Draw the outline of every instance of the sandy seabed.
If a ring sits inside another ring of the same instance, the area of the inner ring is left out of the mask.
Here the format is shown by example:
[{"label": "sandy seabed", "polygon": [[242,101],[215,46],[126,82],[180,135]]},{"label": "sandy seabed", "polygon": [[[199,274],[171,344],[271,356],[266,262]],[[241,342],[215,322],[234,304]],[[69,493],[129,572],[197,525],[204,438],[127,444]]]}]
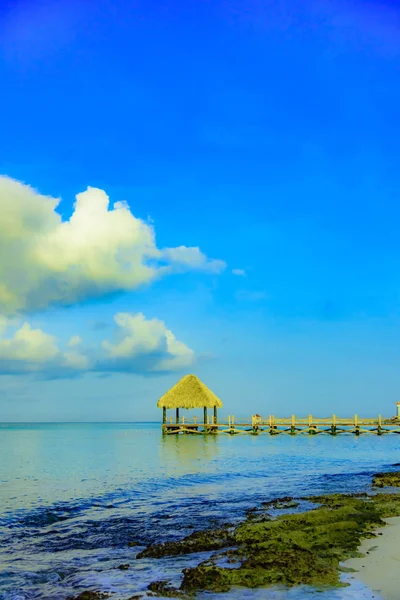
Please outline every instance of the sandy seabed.
[{"label": "sandy seabed", "polygon": [[371,590],[377,594],[375,598],[385,600],[400,600],[400,517],[391,517],[384,520],[388,525],[374,530],[378,537],[370,539],[364,539],[359,547],[359,551],[366,555],[361,558],[353,558],[348,560],[343,563],[345,567],[354,569],[357,571],[351,576],[367,585]]}]

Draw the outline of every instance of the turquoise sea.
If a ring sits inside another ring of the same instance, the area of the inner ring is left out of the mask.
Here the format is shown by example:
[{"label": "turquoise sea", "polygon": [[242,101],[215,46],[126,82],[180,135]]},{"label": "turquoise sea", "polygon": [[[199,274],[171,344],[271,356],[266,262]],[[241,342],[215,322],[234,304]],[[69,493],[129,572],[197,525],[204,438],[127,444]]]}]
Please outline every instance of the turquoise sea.
[{"label": "turquoise sea", "polygon": [[[138,550],[151,542],[180,538],[196,529],[239,520],[247,509],[269,499],[289,495],[299,496],[322,492],[369,490],[371,473],[381,470],[390,470],[392,464],[400,461],[400,437],[395,435],[381,436],[243,436],[162,436],[159,423],[73,423],[69,424],[0,424],[0,600],[63,600],[86,589],[114,592],[116,600],[124,600],[135,594],[146,593],[147,584],[158,579],[167,579],[177,584],[182,569],[205,558],[204,554],[190,557],[134,560]],[[351,585],[341,590],[316,591],[306,588],[287,590],[234,590],[227,595],[203,595],[208,598],[243,598],[275,600],[372,598],[373,594],[352,578]],[[128,570],[119,570],[117,566],[129,563]]]}]

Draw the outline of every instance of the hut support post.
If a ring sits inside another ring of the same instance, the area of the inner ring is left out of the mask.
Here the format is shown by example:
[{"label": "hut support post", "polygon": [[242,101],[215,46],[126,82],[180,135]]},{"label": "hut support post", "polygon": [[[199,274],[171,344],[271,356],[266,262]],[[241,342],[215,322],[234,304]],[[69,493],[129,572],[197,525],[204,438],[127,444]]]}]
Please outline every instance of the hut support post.
[{"label": "hut support post", "polygon": [[163,424],[166,424],[167,418],[166,409],[167,408],[163,407]]},{"label": "hut support post", "polygon": [[214,424],[217,424],[217,406],[214,406]]},{"label": "hut support post", "polygon": [[336,415],[333,415],[331,429],[331,433],[332,435],[336,435]]},{"label": "hut support post", "polygon": [[312,415],[309,415],[308,420],[309,430],[309,434],[312,435],[316,433],[315,428],[315,426],[313,424]]},{"label": "hut support post", "polygon": [[207,431],[207,407],[204,407],[204,431]]},{"label": "hut support post", "polygon": [[358,415],[354,415],[354,433],[358,436],[360,434],[360,430],[358,422]]},{"label": "hut support post", "polygon": [[380,414],[378,417],[378,422],[377,433],[378,435],[382,435],[382,418]]},{"label": "hut support post", "polygon": [[176,408],[176,424],[179,424],[179,408]]},{"label": "hut support post", "polygon": [[291,428],[290,430],[292,435],[294,435],[296,432],[296,428],[295,415],[292,415],[291,424]]}]

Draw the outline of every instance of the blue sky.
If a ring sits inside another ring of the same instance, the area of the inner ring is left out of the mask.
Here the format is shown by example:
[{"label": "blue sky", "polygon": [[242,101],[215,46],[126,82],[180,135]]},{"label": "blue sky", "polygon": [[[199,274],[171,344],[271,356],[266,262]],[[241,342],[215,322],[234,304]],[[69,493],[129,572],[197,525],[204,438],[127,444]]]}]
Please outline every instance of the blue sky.
[{"label": "blue sky", "polygon": [[[400,11],[395,2],[253,0],[247,3],[226,1],[159,2],[18,0],[0,4],[1,143],[0,148],[0,331],[0,420],[135,420],[160,418],[155,405],[158,397],[187,372],[194,372],[222,398],[226,414],[366,414],[392,414],[400,390],[399,163],[400,116]],[[80,194],[80,208],[74,216],[75,195]]]}]

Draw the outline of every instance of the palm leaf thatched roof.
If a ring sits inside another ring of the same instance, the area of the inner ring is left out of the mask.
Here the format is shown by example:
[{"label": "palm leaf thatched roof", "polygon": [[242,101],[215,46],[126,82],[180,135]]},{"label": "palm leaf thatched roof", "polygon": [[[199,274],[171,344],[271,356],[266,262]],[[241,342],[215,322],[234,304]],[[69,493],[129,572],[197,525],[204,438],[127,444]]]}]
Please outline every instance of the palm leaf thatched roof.
[{"label": "palm leaf thatched roof", "polygon": [[223,405],[220,399],[204,384],[194,375],[190,374],[185,376],[179,381],[165,394],[160,398],[157,404],[158,408],[182,408],[189,409],[207,407],[207,408],[218,407],[222,407]]}]

